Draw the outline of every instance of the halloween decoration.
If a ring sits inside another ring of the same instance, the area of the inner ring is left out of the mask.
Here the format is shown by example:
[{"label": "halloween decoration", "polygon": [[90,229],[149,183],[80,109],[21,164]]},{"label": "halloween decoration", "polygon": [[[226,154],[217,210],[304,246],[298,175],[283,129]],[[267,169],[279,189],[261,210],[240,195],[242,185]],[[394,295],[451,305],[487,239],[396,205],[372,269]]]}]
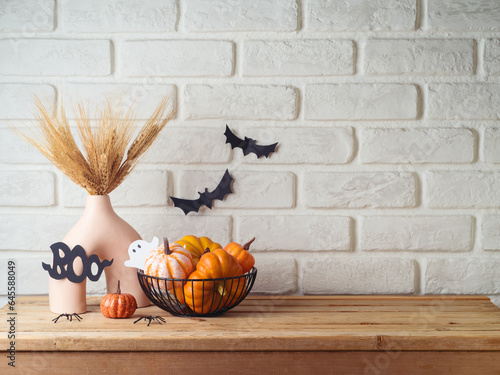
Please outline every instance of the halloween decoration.
[{"label": "halloween decoration", "polygon": [[148,326],[154,321],[155,321],[161,325],[163,321],[163,323],[165,323],[165,319],[163,317],[159,316],[141,316],[141,317],[137,319],[134,323],[135,324],[140,321],[144,319],[144,321],[148,321],[147,327]]},{"label": "halloween decoration", "polygon": [[71,323],[73,320],[73,316],[79,322],[83,319],[82,317],[75,313],[73,314],[60,314],[55,318],[51,320],[55,323],[57,323],[61,317],[66,317]]},{"label": "halloween decoration", "polygon": [[252,269],[255,263],[255,260],[253,256],[249,251],[250,245],[255,241],[255,237],[247,243],[242,246],[239,244],[234,242],[227,245],[224,249],[226,251],[237,259],[241,267],[242,267],[243,273],[246,273]]},{"label": "halloween decoration", "polygon": [[146,242],[148,241],[140,240],[135,241],[129,246],[128,253],[130,259],[124,262],[125,266],[130,267],[141,269],[144,269],[144,264],[146,259],[151,251],[159,246],[159,241],[157,237],[154,237],[151,243]]},{"label": "halloween decoration", "polygon": [[[136,166],[170,119],[174,118],[174,110],[170,108],[168,99],[162,100],[147,120],[141,125],[135,120],[133,107],[122,114],[123,103],[118,100],[107,100],[102,107],[97,109],[96,116],[83,104],[77,105],[73,112],[74,122],[67,117],[65,104],[61,103],[57,110],[35,98],[36,120],[27,130],[12,129],[37,149],[70,179],[89,193],[82,217],[62,240],[70,248],[80,245],[85,249],[86,257],[97,256],[101,259],[114,259],[113,264],[104,269],[108,293],[116,287],[117,281],[121,279],[121,286],[124,292],[134,295],[139,307],[149,305],[150,301],[144,294],[138,282],[135,269],[126,267],[124,263],[128,256],[127,251],[131,243],[141,239],[140,235],[126,222],[114,212],[108,194],[118,187]],[[49,295],[50,311],[60,314],[86,313],[86,279],[79,283],[73,283],[68,278],[60,279],[49,278]],[[83,267],[76,262],[74,271],[75,275],[82,275]],[[79,140],[75,139],[69,123],[74,123]]]},{"label": "halloween decoration", "polygon": [[128,318],[132,316],[137,308],[137,304],[135,299],[133,295],[129,294],[122,294],[120,287],[120,281],[118,280],[117,290],[116,293],[106,295],[102,299],[100,305],[100,309],[102,314],[107,318]]},{"label": "halloween decoration", "polygon": [[197,237],[193,235],[187,235],[181,238],[183,239],[174,242],[183,247],[190,252],[193,260],[193,265],[195,268],[199,261],[199,260],[206,250],[212,251],[223,247],[219,243],[213,242],[210,238],[206,237]]},{"label": "halloween decoration", "polygon": [[181,208],[186,215],[191,211],[198,212],[199,208],[203,205],[207,206],[210,210],[212,207],[212,201],[216,199],[219,200],[223,200],[226,195],[232,193],[231,186],[232,178],[227,169],[221,180],[218,185],[213,191],[209,192],[206,187],[203,193],[199,192],[199,198],[194,200],[181,199],[174,197],[170,197],[174,203],[174,206]]},{"label": "halloween decoration", "polygon": [[232,149],[237,147],[242,149],[245,156],[249,154],[249,153],[253,153],[259,158],[263,156],[268,157],[271,153],[275,151],[278,142],[273,144],[267,145],[257,145],[256,143],[257,141],[251,138],[246,137],[242,140],[233,133],[226,124],[226,129],[224,134],[226,137],[226,143],[230,144]]},{"label": "halloween decoration", "polygon": [[[111,266],[113,262],[113,259],[100,261],[99,257],[95,254],[93,254],[87,258],[85,250],[79,245],[75,246],[72,250],[63,242],[58,242],[50,246],[53,254],[53,261],[52,266],[42,262],[42,267],[49,272],[49,276],[54,279],[59,280],[67,278],[70,281],[74,283],[81,283],[87,277],[94,282],[98,281],[105,267]],[[84,270],[78,274],[75,273],[74,266],[74,262],[76,258],[80,258]],[[97,272],[94,276],[92,272],[92,265],[94,262],[97,266]],[[62,258],[60,252],[64,252]]]},{"label": "halloween decoration", "polygon": [[[152,250],[145,262],[144,266],[144,270],[147,275],[157,277],[179,279],[186,279],[193,272],[193,263],[191,255],[188,250],[176,243],[169,244],[168,239],[165,237],[163,238],[164,244],[156,249]],[[172,290],[172,288],[180,288],[184,284],[181,282],[167,283],[166,290]]]}]

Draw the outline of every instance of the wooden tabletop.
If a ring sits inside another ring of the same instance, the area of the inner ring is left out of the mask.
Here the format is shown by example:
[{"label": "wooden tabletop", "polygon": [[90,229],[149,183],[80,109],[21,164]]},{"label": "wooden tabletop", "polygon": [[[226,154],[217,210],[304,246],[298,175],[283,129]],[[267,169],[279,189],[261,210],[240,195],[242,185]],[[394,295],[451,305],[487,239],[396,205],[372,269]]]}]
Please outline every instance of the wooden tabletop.
[{"label": "wooden tabletop", "polygon": [[[131,319],[108,319],[102,316],[99,310],[100,297],[88,297],[88,312],[81,315],[82,321],[61,319],[56,324],[51,321],[57,316],[48,310],[48,297],[17,297],[16,302],[16,350],[19,355],[25,352],[170,352],[317,352],[345,352],[347,356],[355,352],[393,353],[437,351],[455,352],[461,358],[460,352],[488,353],[499,363],[500,343],[500,311],[487,297],[477,296],[249,296],[238,306],[219,317],[203,318],[174,317],[155,306],[138,309]],[[140,317],[150,315],[163,317],[165,321],[162,325],[153,322],[148,326],[146,321],[133,322]],[[8,332],[7,320],[10,316],[6,305],[0,312],[1,332]],[[7,335],[0,335],[0,349],[8,347]]]}]

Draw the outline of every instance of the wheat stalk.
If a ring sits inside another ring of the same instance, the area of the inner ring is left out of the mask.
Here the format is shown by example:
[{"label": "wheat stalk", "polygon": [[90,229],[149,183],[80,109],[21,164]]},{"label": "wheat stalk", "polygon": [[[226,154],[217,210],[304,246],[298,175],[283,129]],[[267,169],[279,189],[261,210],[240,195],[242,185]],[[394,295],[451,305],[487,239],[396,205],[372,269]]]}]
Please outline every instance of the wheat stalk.
[{"label": "wheat stalk", "polygon": [[174,110],[166,111],[169,103],[168,97],[162,100],[151,115],[133,138],[135,131],[133,126],[135,119],[132,105],[124,115],[115,110],[119,103],[115,100],[108,99],[98,112],[100,115],[94,130],[89,111],[81,102],[75,107],[77,132],[83,147],[83,152],[79,148],[71,130],[63,103],[59,115],[53,116],[54,110],[50,105],[35,97],[35,120],[32,124],[32,129],[21,131],[18,127],[11,126],[12,130],[37,149],[60,170],[74,182],[85,189],[92,195],[107,195],[119,186],[135,167],[156,139],[163,128],[174,116]]}]

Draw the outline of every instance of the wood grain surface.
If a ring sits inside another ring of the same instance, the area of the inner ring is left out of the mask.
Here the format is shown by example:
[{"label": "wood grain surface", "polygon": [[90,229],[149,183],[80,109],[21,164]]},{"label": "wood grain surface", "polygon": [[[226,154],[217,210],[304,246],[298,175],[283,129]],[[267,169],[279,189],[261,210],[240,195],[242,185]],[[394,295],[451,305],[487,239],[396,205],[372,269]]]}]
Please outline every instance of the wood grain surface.
[{"label": "wood grain surface", "polygon": [[[500,373],[500,310],[484,296],[249,296],[239,306],[219,317],[205,318],[174,317],[155,306],[138,309],[130,319],[106,319],[99,312],[100,297],[88,297],[88,311],[80,322],[63,318],[56,324],[51,321],[56,315],[49,311],[47,296],[33,297],[18,297],[16,301],[16,343],[17,361],[26,374],[54,363],[66,363],[70,373],[88,373],[70,370],[74,368],[83,370],[88,362],[105,369],[113,362],[127,364],[125,373],[137,373],[137,360],[154,373],[158,363],[169,363],[172,370],[189,364],[182,374],[200,373],[202,368],[209,372],[210,364],[217,358],[227,364],[226,370],[244,367],[249,370],[244,373],[277,373],[285,368],[295,373],[308,373],[304,363],[315,363],[316,373],[391,374],[395,373],[422,374]],[[7,329],[8,309],[0,309],[1,348],[8,348]],[[163,324],[143,322],[134,323],[140,316],[161,316],[166,320]],[[331,372],[332,368],[349,368],[351,372]],[[77,359],[85,357],[85,364]]]}]

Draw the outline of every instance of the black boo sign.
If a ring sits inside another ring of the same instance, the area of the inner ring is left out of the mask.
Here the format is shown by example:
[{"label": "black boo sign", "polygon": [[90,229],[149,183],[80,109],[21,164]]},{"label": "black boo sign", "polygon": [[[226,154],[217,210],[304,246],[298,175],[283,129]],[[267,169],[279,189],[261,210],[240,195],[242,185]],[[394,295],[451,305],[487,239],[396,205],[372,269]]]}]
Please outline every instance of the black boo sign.
[{"label": "black boo sign", "polygon": [[[92,281],[98,281],[105,267],[111,266],[113,259],[111,261],[105,260],[101,261],[97,255],[93,254],[87,258],[85,251],[82,246],[77,245],[72,249],[68,248],[70,247],[61,241],[50,246],[53,254],[53,267],[50,265],[42,262],[42,267],[49,272],[49,276],[58,280],[66,278],[73,283],[81,283],[87,277]],[[83,265],[83,269],[80,275],[75,275],[74,264],[75,258],[80,258]],[[92,272],[92,266],[93,262],[97,265],[98,269],[95,275]],[[60,256],[60,251],[63,251],[63,257]]]}]

